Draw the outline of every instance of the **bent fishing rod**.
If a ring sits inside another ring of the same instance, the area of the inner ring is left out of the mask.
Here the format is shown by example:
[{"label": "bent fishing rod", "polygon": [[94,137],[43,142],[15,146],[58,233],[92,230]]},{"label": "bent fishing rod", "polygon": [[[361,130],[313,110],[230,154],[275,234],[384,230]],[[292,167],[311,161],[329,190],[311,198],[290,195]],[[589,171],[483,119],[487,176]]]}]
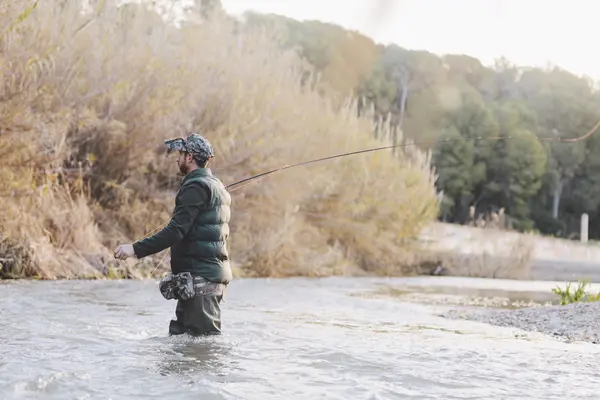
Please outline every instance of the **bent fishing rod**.
[{"label": "bent fishing rod", "polygon": [[[379,147],[356,151],[339,154],[302,162],[281,167],[252,176],[230,184],[225,187],[228,189],[246,182],[250,182],[269,175],[283,170],[314,163],[358,154],[396,148],[401,147],[416,146],[428,144],[435,144],[461,140],[465,138],[450,138],[448,139],[440,139],[432,141],[424,142],[405,143]],[[574,138],[546,137],[536,137],[542,141],[556,141],[565,143],[581,141],[592,135],[597,130],[600,128],[600,119],[593,128],[584,135]],[[512,140],[513,136],[505,136],[481,137],[471,138],[476,141],[481,140],[496,141],[505,139]],[[242,187],[240,187],[229,190],[232,191],[236,190]]]},{"label": "bent fishing rod", "polygon": [[[422,142],[418,143],[407,143],[385,146],[350,152],[330,156],[288,165],[281,167],[252,176],[230,184],[225,186],[227,189],[245,182],[250,182],[255,180],[283,170],[314,163],[358,154],[390,149],[401,147],[405,147],[428,144],[428,142]],[[456,138],[452,139],[441,139],[433,143],[451,142],[449,141],[460,140],[463,138]],[[244,184],[243,186],[232,189],[229,191],[233,191],[245,186]],[[498,137],[496,138],[488,138],[498,140],[504,137]],[[480,138],[475,138],[475,140],[482,139]]]},{"label": "bent fishing rod", "polygon": [[[248,177],[225,186],[231,192],[240,189],[257,180],[280,171],[314,163],[360,154],[396,148],[414,146],[437,144],[461,140],[466,140],[460,136],[459,138],[451,138],[420,142],[404,143],[378,147],[356,151],[338,154],[302,162],[287,165],[264,172]],[[600,119],[593,128],[583,135],[575,138],[563,138],[555,136],[543,137],[535,137],[541,141],[553,141],[561,143],[574,143],[586,139],[597,131],[600,127]],[[495,141],[520,139],[509,136],[476,137],[470,139],[477,141]],[[148,236],[167,224],[165,223],[147,233],[143,238]],[[245,183],[245,185],[240,184]]]}]

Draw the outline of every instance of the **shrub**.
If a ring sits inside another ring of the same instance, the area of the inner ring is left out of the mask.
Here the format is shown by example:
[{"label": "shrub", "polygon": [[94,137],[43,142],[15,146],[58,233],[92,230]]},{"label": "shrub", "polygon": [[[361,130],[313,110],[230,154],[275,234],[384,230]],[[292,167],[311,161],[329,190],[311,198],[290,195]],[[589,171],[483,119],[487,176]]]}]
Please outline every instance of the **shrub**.
[{"label": "shrub", "polygon": [[[375,140],[371,117],[356,117],[356,102],[351,99],[339,107],[301,83],[303,67],[295,54],[279,50],[270,31],[246,30],[240,35],[236,22],[223,17],[175,26],[164,22],[158,14],[139,4],[117,7],[113,1],[98,1],[94,9],[85,11],[77,2],[46,0],[28,8],[22,2],[6,3],[0,19],[0,57],[0,149],[2,156],[0,194],[4,207],[0,219],[0,231],[17,242],[29,243],[33,255],[29,274],[49,278],[98,275],[89,255],[106,259],[119,241],[136,239],[168,219],[179,180],[173,160],[163,156],[163,140],[195,130],[204,133],[218,150],[212,168],[226,184],[276,167],[323,156],[385,144],[398,134],[385,128]],[[429,156],[409,147],[400,150],[363,154],[305,166],[275,174],[233,192],[234,210],[232,223],[231,256],[244,273],[257,276],[314,275],[340,273],[339,265],[354,264],[366,271],[393,273],[410,250],[408,241],[437,216],[438,199],[434,186],[435,177],[429,166]]]}]

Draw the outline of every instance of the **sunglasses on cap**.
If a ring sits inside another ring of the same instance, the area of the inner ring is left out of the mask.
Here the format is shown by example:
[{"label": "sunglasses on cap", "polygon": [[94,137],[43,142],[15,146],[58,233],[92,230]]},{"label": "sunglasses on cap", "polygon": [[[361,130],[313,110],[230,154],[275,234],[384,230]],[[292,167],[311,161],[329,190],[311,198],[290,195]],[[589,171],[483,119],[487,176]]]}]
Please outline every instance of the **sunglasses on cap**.
[{"label": "sunglasses on cap", "polygon": [[167,147],[167,154],[170,154],[171,152],[178,151],[187,151],[186,143],[185,139],[181,138],[174,138],[176,139],[165,140],[164,143]]}]

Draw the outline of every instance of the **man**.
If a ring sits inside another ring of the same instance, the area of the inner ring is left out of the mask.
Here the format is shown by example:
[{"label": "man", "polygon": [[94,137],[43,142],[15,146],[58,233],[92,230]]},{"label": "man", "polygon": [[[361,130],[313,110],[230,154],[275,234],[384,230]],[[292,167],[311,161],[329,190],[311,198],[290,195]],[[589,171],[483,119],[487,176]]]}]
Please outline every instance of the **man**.
[{"label": "man", "polygon": [[186,139],[180,138],[165,141],[168,153],[178,151],[177,163],[180,171],[184,176],[175,200],[175,207],[169,224],[155,235],[131,244],[120,245],[115,251],[114,257],[121,260],[135,256],[139,259],[171,247],[171,274],[161,280],[159,287],[164,298],[177,298],[176,320],[170,320],[169,335],[188,333],[195,336],[217,334],[221,334],[221,316],[220,305],[224,291],[232,278],[232,274],[227,247],[229,232],[231,197],[220,180],[214,176],[207,165],[214,155],[212,147],[205,138],[197,134],[191,134]]}]

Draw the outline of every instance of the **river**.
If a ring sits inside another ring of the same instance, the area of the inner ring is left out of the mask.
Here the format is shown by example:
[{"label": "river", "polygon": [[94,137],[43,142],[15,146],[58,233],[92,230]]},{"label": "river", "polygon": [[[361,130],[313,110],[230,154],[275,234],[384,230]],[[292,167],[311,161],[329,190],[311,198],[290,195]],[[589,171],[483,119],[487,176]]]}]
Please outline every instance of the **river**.
[{"label": "river", "polygon": [[[547,336],[473,322],[438,317],[439,312],[457,306],[456,297],[441,293],[453,289],[457,294],[480,295],[488,291],[520,290],[523,296],[549,297],[547,283],[494,281],[443,277],[419,278],[346,278],[263,280],[236,280],[230,285],[223,308],[224,335],[210,338],[168,337],[167,328],[176,303],[162,299],[155,281],[66,281],[50,282],[20,281],[0,283],[0,399],[22,399],[284,399],[561,399],[565,398],[596,399],[600,388],[599,346],[583,343],[564,343]],[[432,291],[412,298],[401,295],[406,284]],[[456,291],[457,286],[473,289]]]}]

